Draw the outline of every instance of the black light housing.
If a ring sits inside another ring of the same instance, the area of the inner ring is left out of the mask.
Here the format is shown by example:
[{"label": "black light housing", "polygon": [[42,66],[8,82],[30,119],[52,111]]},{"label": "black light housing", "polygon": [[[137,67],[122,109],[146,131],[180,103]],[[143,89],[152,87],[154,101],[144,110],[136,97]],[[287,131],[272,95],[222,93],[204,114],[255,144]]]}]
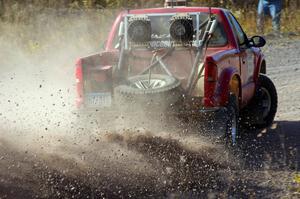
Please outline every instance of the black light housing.
[{"label": "black light housing", "polygon": [[174,16],[171,21],[170,30],[170,34],[173,40],[177,41],[178,42],[186,43],[192,41],[193,39],[194,30],[193,25],[193,20],[187,15],[183,15],[185,16]]},{"label": "black light housing", "polygon": [[151,36],[152,32],[151,24],[150,20],[146,17],[133,17],[129,19],[128,33],[129,39],[133,42],[139,43],[148,42],[151,40]]}]

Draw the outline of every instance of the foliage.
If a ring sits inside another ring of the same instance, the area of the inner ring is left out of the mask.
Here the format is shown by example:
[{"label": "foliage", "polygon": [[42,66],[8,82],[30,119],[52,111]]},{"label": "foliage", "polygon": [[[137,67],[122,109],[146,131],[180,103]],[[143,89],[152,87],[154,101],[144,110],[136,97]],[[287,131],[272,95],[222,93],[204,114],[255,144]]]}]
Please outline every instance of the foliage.
[{"label": "foliage", "polygon": [[[112,9],[111,16],[115,15],[118,9],[156,7],[163,6],[164,0],[86,0],[0,0],[0,20],[8,22],[29,24],[32,19],[38,17],[37,13],[46,13],[50,10],[57,13],[57,15],[66,15],[70,13],[83,12],[89,12],[92,10],[100,15],[100,13]],[[232,10],[244,28],[251,34],[255,34],[256,30],[256,9],[258,0],[242,0],[244,1],[236,0],[189,0],[191,6],[214,6],[227,8]],[[283,0],[285,8],[282,14],[282,30],[286,32],[292,31],[293,32],[300,32],[299,27],[292,24],[299,24],[300,20],[300,0]],[[267,30],[271,30],[271,22],[267,20]]]}]

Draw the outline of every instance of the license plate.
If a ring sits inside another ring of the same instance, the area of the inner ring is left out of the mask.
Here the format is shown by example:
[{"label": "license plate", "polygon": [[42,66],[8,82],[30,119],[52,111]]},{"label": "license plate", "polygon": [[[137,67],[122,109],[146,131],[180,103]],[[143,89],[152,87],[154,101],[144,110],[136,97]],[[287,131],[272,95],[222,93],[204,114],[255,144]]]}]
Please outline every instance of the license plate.
[{"label": "license plate", "polygon": [[112,100],[111,93],[91,93],[86,95],[86,105],[89,107],[110,107],[111,105]]}]

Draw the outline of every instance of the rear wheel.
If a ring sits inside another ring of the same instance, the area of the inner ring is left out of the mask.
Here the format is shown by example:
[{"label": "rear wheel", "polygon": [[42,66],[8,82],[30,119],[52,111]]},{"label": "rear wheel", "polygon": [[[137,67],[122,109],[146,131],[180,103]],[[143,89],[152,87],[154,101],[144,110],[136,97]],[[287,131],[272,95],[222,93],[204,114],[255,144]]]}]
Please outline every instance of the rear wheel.
[{"label": "rear wheel", "polygon": [[278,99],[277,92],[275,87],[273,83],[266,75],[260,74],[258,82],[258,86],[254,97],[249,105],[243,110],[242,121],[243,119],[243,124],[246,128],[255,129],[260,129],[269,127],[273,122],[277,111]]},{"label": "rear wheel", "polygon": [[227,108],[227,112],[226,129],[225,135],[226,141],[228,145],[233,146],[237,145],[239,133],[239,113],[238,102],[237,98],[234,94],[230,94],[228,104],[226,108]]}]

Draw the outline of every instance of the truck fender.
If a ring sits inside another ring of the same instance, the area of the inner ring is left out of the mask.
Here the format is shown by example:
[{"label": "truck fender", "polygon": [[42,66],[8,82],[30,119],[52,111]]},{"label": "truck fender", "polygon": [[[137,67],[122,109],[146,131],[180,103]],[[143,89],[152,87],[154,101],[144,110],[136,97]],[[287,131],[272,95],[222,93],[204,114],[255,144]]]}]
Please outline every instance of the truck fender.
[{"label": "truck fender", "polygon": [[259,53],[255,56],[257,57],[255,63],[254,78],[254,82],[257,83],[258,77],[260,73],[265,74],[266,74],[266,62],[264,56],[260,53]]},{"label": "truck fender", "polygon": [[238,86],[239,92],[237,97],[240,98],[241,94],[241,83],[238,69],[235,67],[229,67],[224,70],[223,70],[219,76],[219,80],[218,81],[216,90],[214,98],[215,98],[216,105],[220,106],[224,106],[227,105],[229,93],[230,93],[230,83],[233,78],[236,77],[236,81],[238,81]]}]

